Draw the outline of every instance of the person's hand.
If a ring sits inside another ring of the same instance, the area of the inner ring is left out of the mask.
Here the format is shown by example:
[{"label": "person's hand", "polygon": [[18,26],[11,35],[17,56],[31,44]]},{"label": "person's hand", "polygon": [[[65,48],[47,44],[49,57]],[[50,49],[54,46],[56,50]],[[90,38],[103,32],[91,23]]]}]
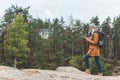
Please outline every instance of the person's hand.
[{"label": "person's hand", "polygon": [[85,40],[89,42],[89,38],[87,37],[85,37]]},{"label": "person's hand", "polygon": [[85,37],[82,38],[86,41],[86,37],[87,39],[86,35]]},{"label": "person's hand", "polygon": [[84,37],[85,41],[87,37]]}]

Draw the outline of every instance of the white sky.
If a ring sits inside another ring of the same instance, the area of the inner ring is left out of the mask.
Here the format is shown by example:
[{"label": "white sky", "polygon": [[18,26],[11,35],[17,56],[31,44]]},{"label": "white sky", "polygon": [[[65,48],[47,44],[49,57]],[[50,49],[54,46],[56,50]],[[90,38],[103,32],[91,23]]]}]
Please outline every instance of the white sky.
[{"label": "white sky", "polygon": [[2,18],[4,14],[5,9],[8,9],[12,4],[17,5],[21,7],[25,8],[29,6],[30,6],[30,7],[29,11],[32,16],[36,18],[39,17],[43,19],[48,18],[56,18],[56,17],[60,18],[62,16],[67,20],[68,20],[70,15],[71,15],[75,18],[77,18],[81,20],[83,22],[90,22],[88,21],[92,18],[91,17],[98,15],[96,16],[99,16],[101,22],[106,19],[109,15],[111,19],[112,18],[116,16],[119,16],[120,14],[120,0],[0,0],[0,18]]}]

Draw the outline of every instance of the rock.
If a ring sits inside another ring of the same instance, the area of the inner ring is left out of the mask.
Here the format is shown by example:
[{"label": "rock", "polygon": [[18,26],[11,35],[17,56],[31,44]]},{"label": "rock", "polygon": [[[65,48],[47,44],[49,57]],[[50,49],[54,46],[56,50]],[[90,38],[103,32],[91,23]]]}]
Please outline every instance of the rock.
[{"label": "rock", "polygon": [[16,68],[5,66],[0,66],[0,80],[120,80],[120,76],[103,76],[93,75],[87,74],[73,67],[59,67],[55,70],[49,70],[33,69],[23,69],[21,70]]},{"label": "rock", "polygon": [[83,72],[76,68],[68,66],[64,67],[60,67],[56,68],[56,71],[62,72],[73,73],[83,73]]},{"label": "rock", "polygon": [[113,72],[112,75],[115,76],[119,76],[120,74],[120,66],[116,66],[118,67],[113,67],[113,71],[112,69]]},{"label": "rock", "polygon": [[120,66],[115,66],[117,67],[113,67],[113,71],[115,72],[119,72],[120,70]]}]

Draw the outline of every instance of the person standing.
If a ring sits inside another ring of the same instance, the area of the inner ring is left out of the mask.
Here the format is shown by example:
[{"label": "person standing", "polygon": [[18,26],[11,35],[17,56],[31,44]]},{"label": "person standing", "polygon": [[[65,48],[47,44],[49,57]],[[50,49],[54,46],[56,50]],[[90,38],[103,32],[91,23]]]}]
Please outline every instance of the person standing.
[{"label": "person standing", "polygon": [[98,44],[99,36],[97,32],[98,31],[98,27],[93,24],[90,24],[89,27],[89,33],[90,35],[86,37],[84,37],[85,39],[89,44],[88,52],[87,53],[84,57],[85,64],[86,68],[86,71],[85,72],[89,74],[91,73],[89,63],[89,59],[90,57],[94,57],[96,64],[98,68],[99,73],[97,74],[102,76],[103,75],[102,72],[101,66],[99,58],[100,54],[100,49],[98,45],[96,44]]}]

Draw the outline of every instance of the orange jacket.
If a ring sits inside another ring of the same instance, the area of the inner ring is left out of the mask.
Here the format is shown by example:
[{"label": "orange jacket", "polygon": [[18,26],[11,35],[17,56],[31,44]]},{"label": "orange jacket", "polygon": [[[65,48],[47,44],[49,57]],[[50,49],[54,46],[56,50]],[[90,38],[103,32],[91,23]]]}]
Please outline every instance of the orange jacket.
[{"label": "orange jacket", "polygon": [[86,39],[89,43],[88,53],[86,53],[90,56],[100,56],[100,50],[99,46],[97,46],[99,35],[96,33],[94,33],[90,38],[86,38]]}]

